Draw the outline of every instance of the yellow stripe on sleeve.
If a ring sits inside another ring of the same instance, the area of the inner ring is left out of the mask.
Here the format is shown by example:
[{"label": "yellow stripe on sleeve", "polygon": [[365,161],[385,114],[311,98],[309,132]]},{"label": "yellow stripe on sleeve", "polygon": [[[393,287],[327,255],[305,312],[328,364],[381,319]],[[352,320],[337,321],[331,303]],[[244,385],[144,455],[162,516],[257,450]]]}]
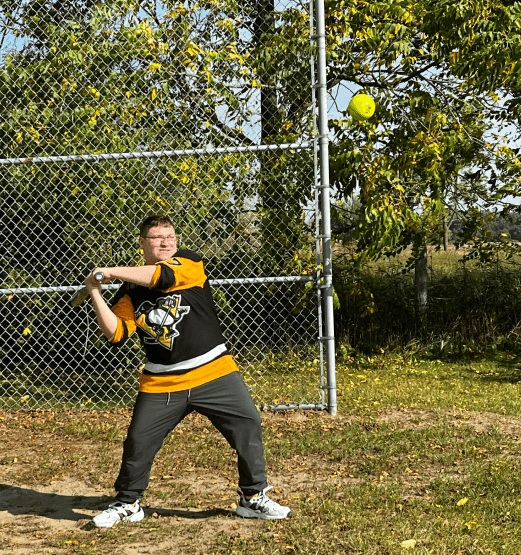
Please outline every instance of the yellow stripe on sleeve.
[{"label": "yellow stripe on sleeve", "polygon": [[165,293],[183,289],[187,289],[193,287],[203,287],[207,279],[204,269],[204,265],[202,261],[194,261],[190,259],[181,257],[177,258],[174,258],[158,263],[158,269],[156,269],[151,282],[150,288],[154,288],[160,280],[162,268],[166,267],[174,274],[175,278],[174,284],[170,287],[161,290]]},{"label": "yellow stripe on sleeve", "polygon": [[112,308],[112,312],[118,317],[118,322],[116,330],[111,342],[115,344],[125,339],[125,331],[127,334],[127,339],[135,332],[136,328],[134,309],[133,303],[128,295],[124,295]]}]

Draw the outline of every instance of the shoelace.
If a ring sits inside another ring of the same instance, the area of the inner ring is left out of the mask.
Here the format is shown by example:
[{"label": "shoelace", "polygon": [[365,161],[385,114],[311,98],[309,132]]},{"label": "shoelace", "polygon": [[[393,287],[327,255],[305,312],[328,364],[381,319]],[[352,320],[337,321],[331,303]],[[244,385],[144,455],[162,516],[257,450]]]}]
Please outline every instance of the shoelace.
[{"label": "shoelace", "polygon": [[125,515],[127,516],[131,515],[133,511],[129,508],[128,507],[132,506],[129,504],[125,504],[119,502],[113,503],[108,506],[107,510],[111,511],[116,512],[119,514]]},{"label": "shoelace", "polygon": [[274,488],[272,486],[268,486],[254,498],[250,499],[250,503],[251,502],[256,505],[260,508],[265,508],[269,509],[271,508],[275,509],[277,505],[274,501],[267,497],[266,492]]}]

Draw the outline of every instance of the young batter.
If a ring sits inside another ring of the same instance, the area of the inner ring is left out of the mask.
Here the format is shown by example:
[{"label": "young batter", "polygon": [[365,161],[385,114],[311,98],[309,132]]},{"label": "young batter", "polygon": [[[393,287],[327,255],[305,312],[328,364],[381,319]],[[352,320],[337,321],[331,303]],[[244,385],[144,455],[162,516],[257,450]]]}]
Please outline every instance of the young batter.
[{"label": "young batter", "polygon": [[[120,472],[115,483],[116,497],[108,508],[92,519],[96,527],[108,528],[121,521],[137,522],[145,517],[139,503],[148,485],[152,463],[166,436],[192,411],[205,415],[222,434],[237,453],[240,492],[237,514],[245,518],[282,519],[290,515],[290,509],[275,502],[266,495],[268,487],[265,471],[260,416],[225,342],[217,316],[202,258],[192,250],[178,250],[174,227],[170,219],[164,216],[150,216],[141,224],[139,242],[146,266],[97,268],[87,277],[86,282],[102,333],[115,346],[121,345],[136,331],[146,352],[147,358],[124,448]],[[124,281],[109,307],[101,295],[101,284],[113,280]],[[98,271],[104,272],[104,280],[100,284],[92,275]]]}]

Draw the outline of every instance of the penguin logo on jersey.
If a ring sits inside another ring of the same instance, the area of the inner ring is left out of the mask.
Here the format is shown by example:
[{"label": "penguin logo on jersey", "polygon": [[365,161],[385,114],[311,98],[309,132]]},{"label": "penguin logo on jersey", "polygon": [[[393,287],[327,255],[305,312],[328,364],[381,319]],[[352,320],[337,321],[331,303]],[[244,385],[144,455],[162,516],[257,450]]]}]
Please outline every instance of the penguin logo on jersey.
[{"label": "penguin logo on jersey", "polygon": [[181,306],[181,295],[171,295],[171,296],[159,298],[155,303],[148,301],[143,302],[136,311],[136,323],[147,335],[144,339],[144,343],[148,345],[157,344],[172,351],[175,337],[180,335],[176,328],[177,325],[190,310],[190,306]]}]

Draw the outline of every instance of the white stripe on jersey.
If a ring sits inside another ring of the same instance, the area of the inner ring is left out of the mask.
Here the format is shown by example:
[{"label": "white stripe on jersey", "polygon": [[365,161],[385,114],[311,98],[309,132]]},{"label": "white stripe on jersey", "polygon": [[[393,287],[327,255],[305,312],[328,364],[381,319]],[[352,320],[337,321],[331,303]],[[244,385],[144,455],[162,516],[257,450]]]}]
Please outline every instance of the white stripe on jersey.
[{"label": "white stripe on jersey", "polygon": [[220,355],[227,351],[227,348],[225,344],[221,344],[204,354],[184,361],[169,365],[165,365],[149,362],[145,363],[145,370],[152,373],[157,374],[166,373],[164,372],[172,373],[170,372],[189,370],[198,367],[213,361],[215,359]]}]

